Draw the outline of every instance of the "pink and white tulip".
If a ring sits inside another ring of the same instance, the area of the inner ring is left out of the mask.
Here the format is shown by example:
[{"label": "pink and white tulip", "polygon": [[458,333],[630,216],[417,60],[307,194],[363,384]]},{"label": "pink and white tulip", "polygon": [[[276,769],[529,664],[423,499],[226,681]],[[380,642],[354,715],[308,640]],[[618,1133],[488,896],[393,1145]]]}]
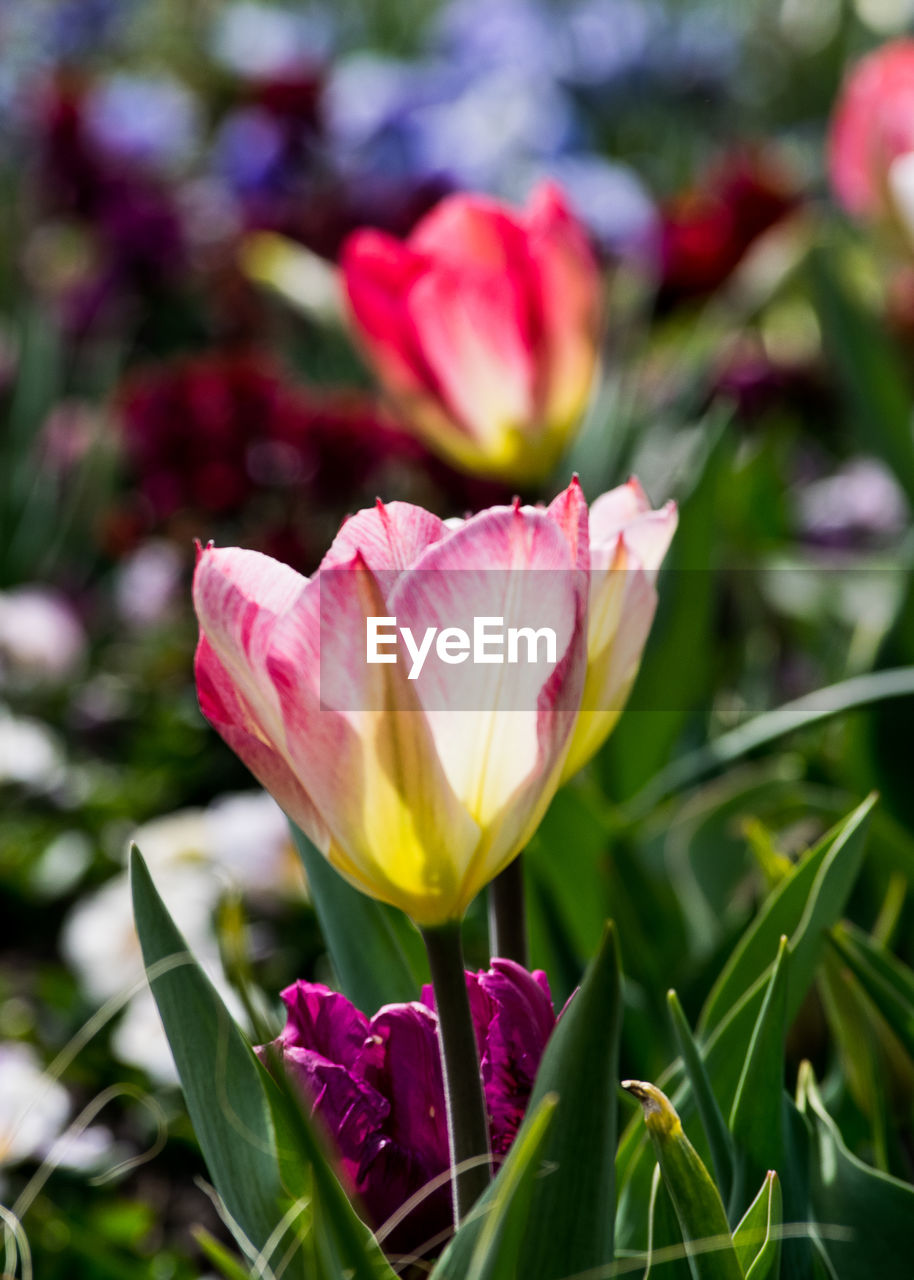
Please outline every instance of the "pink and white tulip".
[{"label": "pink and white tulip", "polygon": [[599,271],[585,232],[554,185],[545,183],[534,193],[527,209],[520,213],[489,198],[459,194],[446,199],[419,222],[405,243],[377,230],[357,230],[345,244],[340,265],[352,324],[370,361],[405,418],[428,445],[465,470],[520,481],[541,478],[551,470],[586,409],[596,364],[601,309]]},{"label": "pink and white tulip", "polygon": [[866,221],[896,226],[908,240],[914,239],[914,39],[897,39],[868,54],[853,68],[843,88],[833,116],[828,143],[828,164],[831,184],[842,205],[851,215]]},{"label": "pink and white tulip", "polygon": [[[260,553],[238,549],[201,549],[194,581],[194,601],[201,629],[195,668],[201,708],[211,723],[335,867],[358,889],[401,908],[424,928],[460,918],[471,900],[529,841],[562,779],[586,762],[615,723],[635,676],[656,603],[655,575],[676,525],[673,506],[653,513],[635,480],[597,500],[590,513],[576,480],[548,508],[496,507],[448,525],[419,507],[398,502],[359,512],[344,524],[317,572],[309,580]],[[419,637],[430,627],[471,629],[474,618],[499,618],[507,626],[553,628],[556,651],[503,665],[431,663],[414,679],[408,661],[366,662],[368,619],[390,617]]]}]

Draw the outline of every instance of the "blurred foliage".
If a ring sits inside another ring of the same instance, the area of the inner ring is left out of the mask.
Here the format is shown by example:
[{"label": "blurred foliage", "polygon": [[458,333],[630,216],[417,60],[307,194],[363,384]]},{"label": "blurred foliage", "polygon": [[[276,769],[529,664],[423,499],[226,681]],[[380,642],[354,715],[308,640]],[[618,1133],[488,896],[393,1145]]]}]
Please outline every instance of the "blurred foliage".
[{"label": "blurred foliage", "polygon": [[[660,606],[631,704],[599,759],[558,796],[524,859],[532,959],[548,972],[557,1005],[617,987],[621,1027],[564,1019],[541,1102],[493,1190],[487,1228],[455,1240],[439,1274],[508,1275],[523,1255],[511,1225],[543,1200],[528,1171],[561,1143],[563,1115],[599,1088],[590,1053],[666,1099],[653,1126],[626,1099],[616,1172],[598,1170],[617,1197],[616,1258],[650,1258],[650,1273],[765,1276],[908,1274],[914,1205],[914,801],[910,779],[914,646],[911,324],[897,296],[906,274],[877,239],[846,225],[826,195],[822,137],[850,60],[912,21],[908,5],[621,0],[592,8],[607,55],[592,79],[564,71],[572,123],[549,163],[568,151],[626,167],[660,222],[712,188],[714,165],[745,145],[778,155],[798,200],[710,289],[665,294],[658,264],[604,241],[610,302],[602,387],[556,484],[577,466],[589,498],[636,471],[655,503],[676,497],[682,522],[659,588]],[[236,465],[246,492],[234,505],[158,507],[131,450],[126,407],[140,374],[172,381],[176,362],[270,354],[268,379],[302,399],[371,386],[345,334],[256,286],[241,270],[239,248],[248,229],[279,230],[327,256],[360,218],[403,230],[432,197],[386,135],[345,156],[307,117],[307,86],[360,55],[389,56],[400,70],[480,61],[434,34],[454,6],[375,1],[282,10],[305,19],[292,107],[263,96],[270,68],[246,69],[213,53],[219,22],[236,4],[7,3],[0,17],[0,317],[0,603],[36,583],[60,596],[86,635],[85,651],[64,670],[35,677],[0,633],[0,1043],[28,1046],[65,1088],[71,1118],[120,1084],[100,1113],[104,1152],[51,1171],[39,1146],[14,1161],[0,1131],[0,1200],[22,1218],[35,1276],[191,1278],[248,1273],[208,1191],[255,1211],[248,1175],[190,1124],[178,1089],[117,1049],[120,1008],[91,1023],[100,1005],[64,952],[71,913],[123,876],[128,838],[141,823],[251,787],[245,771],[201,721],[192,686],[193,623],[188,596],[194,537],[251,542],[311,568],[344,514],[383,492],[454,514],[507,495],[447,470],[401,433],[363,457],[365,411],[334,454],[335,417],[289,484],[272,462],[215,429],[211,459]],[[310,892],[244,883],[239,908],[217,854],[195,852],[222,898],[221,941],[232,981],[215,996],[200,978],[200,1008],[218,1023],[232,986],[246,1037],[278,1025],[277,990],[298,976],[337,981],[368,1010],[417,989],[422,969],[408,924],[361,902],[355,955],[347,887],[314,873]],[[265,1091],[257,1124],[296,1130],[260,1193],[312,1206],[289,1227],[314,1275],[365,1242],[303,1128],[232,1030],[236,1080]],[[166,158],[151,167],[60,133],[74,102],[113,136],[120,108],[93,94],[121,73],[162,78],[188,92],[196,133],[183,151],[178,126],[127,99],[124,120]],[[174,473],[186,475],[192,435],[222,421],[209,397],[168,400]],[[547,52],[523,24],[520,4],[503,6],[515,61],[545,101]],[[206,1106],[206,1020],[197,1025],[197,1084],[184,1090],[196,1121]],[[545,162],[535,147],[491,162],[506,185]],[[488,962],[484,902],[465,923],[468,963]],[[281,156],[253,194],[245,164],[279,139]],[[557,49],[569,38],[571,7],[546,6]],[[683,1241],[726,1234],[725,1248],[684,1260]],[[815,1240],[778,1239],[778,1222],[819,1224]],[[597,235],[614,200],[603,186],[589,209]],[[616,1129],[614,1097],[599,1099],[601,1133]],[[138,572],[151,545],[166,581]],[[271,1202],[246,1225],[251,1234],[270,1225]],[[602,936],[613,919],[620,971]],[[161,1106],[164,1144],[143,1096]],[[363,67],[360,93],[380,92]]]}]

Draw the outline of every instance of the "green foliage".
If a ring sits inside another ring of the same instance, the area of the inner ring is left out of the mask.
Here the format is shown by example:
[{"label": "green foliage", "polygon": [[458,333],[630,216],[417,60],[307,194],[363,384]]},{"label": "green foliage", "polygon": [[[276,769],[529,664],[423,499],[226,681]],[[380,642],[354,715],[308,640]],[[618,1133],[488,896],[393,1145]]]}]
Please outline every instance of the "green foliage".
[{"label": "green foliage", "polygon": [[293,838],[307,876],[312,900],[341,989],[358,1008],[370,1014],[387,1003],[417,999],[422,982],[428,981],[427,963],[418,933],[402,914],[369,898],[348,884],[318,851],[299,828],[292,823]]}]

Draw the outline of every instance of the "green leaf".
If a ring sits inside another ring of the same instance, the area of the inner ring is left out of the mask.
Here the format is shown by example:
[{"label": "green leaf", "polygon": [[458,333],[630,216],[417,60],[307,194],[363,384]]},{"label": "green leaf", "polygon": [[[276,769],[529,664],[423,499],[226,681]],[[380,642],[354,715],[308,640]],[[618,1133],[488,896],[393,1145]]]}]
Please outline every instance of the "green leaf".
[{"label": "green leaf", "polygon": [[731,1238],[729,1224],[719,1192],[700,1158],[684,1133],[680,1119],[666,1095],[654,1085],[646,1082],[624,1081],[622,1087],[634,1095],[642,1105],[644,1122],[651,1139],[664,1182],[675,1209],[694,1280],[743,1280],[743,1273]]},{"label": "green leaf", "polygon": [[308,878],[311,899],[342,991],[358,1008],[370,1016],[385,1004],[415,1000],[428,975],[418,933],[400,912],[375,901],[356,889],[343,879],[296,825],[290,823],[296,847]]},{"label": "green leaf", "polygon": [[840,715],[881,702],[914,696],[914,667],[905,666],[858,676],[818,690],[756,717],[696,750],[678,758],[655,775],[625,806],[625,815],[633,822],[649,816],[662,801],[720,771],[753,752],[791,734],[814,726]]},{"label": "green leaf", "polygon": [[847,1149],[835,1123],[825,1109],[810,1064],[803,1063],[798,1084],[798,1105],[811,1127],[809,1182],[811,1208],[818,1227],[817,1235],[820,1247],[840,1280],[870,1280],[873,1276],[887,1280],[902,1280],[909,1275],[914,1254],[914,1186],[867,1166]]},{"label": "green leaf", "polygon": [[889,1091],[886,1082],[880,1031],[875,1010],[853,973],[833,949],[825,954],[818,978],[818,989],[849,1093],[869,1122],[874,1162],[880,1168],[888,1171],[890,1164]]},{"label": "green leaf", "polygon": [[[787,1024],[793,1020],[815,976],[827,930],[838,921],[858,872],[872,803],[872,796],[829,833],[772,895],[738,947],[710,999],[724,989],[728,998],[720,1000],[721,1018],[705,1037],[699,1036],[708,1077],[720,1107],[729,1113],[738,1089],[742,1068],[768,985],[772,962],[781,934],[789,935],[791,952],[791,980],[787,995]],[[642,1248],[646,1233],[642,1207],[648,1203],[652,1163],[650,1149],[640,1125],[632,1123],[623,1135],[618,1151],[619,1209],[617,1226],[623,1246]],[[660,1078],[659,1085],[672,1095],[680,1115],[687,1120],[695,1111],[695,1100],[680,1067],[675,1064]],[[793,1206],[785,1185],[785,1202]]]},{"label": "green leaf", "polygon": [[711,567],[718,551],[720,492],[731,468],[733,437],[719,411],[704,424],[703,456],[689,492],[679,494],[679,524],[662,576],[657,614],[628,706],[599,761],[608,770],[609,795],[627,797],[643,784],[670,754],[684,727],[708,689],[713,669],[711,636],[716,603],[716,587]]},{"label": "green leaf", "polygon": [[189,951],[156,890],[142,856],[134,846],[131,853],[130,868],[135,920],[147,973],[181,1081],[190,1118],[214,1184],[239,1232],[245,1253],[252,1261],[268,1242],[289,1201],[281,1180],[275,1132],[260,1068],[251,1049],[211,983]]},{"label": "green leaf", "polygon": [[[522,1133],[544,1098],[554,1093],[558,1098],[555,1116],[544,1141],[542,1157],[550,1173],[535,1182],[523,1246],[521,1274],[543,1280],[561,1280],[576,1273],[608,1267],[613,1261],[617,1103],[616,1085],[621,1008],[621,976],[614,928],[608,924],[600,947],[549,1040],[534,1084]],[[481,1226],[499,1190],[504,1168],[458,1231],[435,1270],[436,1280],[465,1280]]]},{"label": "green leaf", "polygon": [[733,1173],[733,1155],[730,1134],[711,1085],[700,1049],[695,1041],[675,991],[670,989],[667,999],[674,1032],[686,1074],[692,1089],[710,1152],[716,1182],[724,1197],[729,1197]]},{"label": "green leaf", "polygon": [[503,1175],[489,1211],[484,1218],[466,1280],[515,1280],[528,1274],[521,1269],[524,1238],[529,1226],[530,1207],[535,1177],[540,1168],[542,1148],[558,1102],[556,1095],[545,1095],[512,1147],[503,1167]]},{"label": "green leaf", "polygon": [[782,1168],[784,1156],[783,1105],[784,1044],[786,1028],[787,984],[789,950],[786,937],[782,936],[774,966],[754,1029],[731,1110],[729,1125],[735,1152],[731,1215],[742,1213],[749,1191],[767,1171]]},{"label": "green leaf", "polygon": [[[793,967],[803,975],[794,982],[794,994],[802,981],[804,994],[813,974],[808,971],[807,957],[817,953],[822,930],[831,926],[840,916],[859,870],[868,820],[877,798],[871,795],[847,817],[830,830],[803,858],[767,899],[762,910],[743,936],[714,986],[705,1004],[699,1024],[699,1034],[706,1035],[721,1023],[726,1014],[767,970],[783,935],[790,937],[792,950],[800,952]],[[793,1002],[794,1012],[802,1000],[801,996]]]},{"label": "green leaf", "polygon": [[191,1228],[192,1236],[210,1263],[220,1271],[225,1280],[250,1280],[250,1270],[240,1264],[235,1256],[218,1240],[211,1233],[201,1226]]},{"label": "green leaf", "polygon": [[914,445],[911,428],[912,402],[906,370],[883,325],[852,296],[840,270],[841,256],[834,245],[816,247],[809,254],[808,267],[826,347],[832,357],[835,373],[844,386],[852,411],[851,422],[857,429],[860,447],[868,452],[878,452],[891,469],[910,498],[914,498]]},{"label": "green leaf", "polygon": [[914,973],[887,950],[874,943],[859,929],[847,922],[832,931],[830,938],[832,945],[856,977],[909,1054],[914,1058]]},{"label": "green leaf", "polygon": [[776,1171],[771,1170],[767,1174],[760,1190],[733,1233],[733,1240],[737,1255],[747,1280],[778,1280],[780,1273],[782,1209],[782,1198],[780,1184]]},{"label": "green leaf", "polygon": [[691,1264],[688,1258],[674,1207],[661,1173],[660,1164],[654,1163],[648,1210],[647,1260],[643,1280],[658,1280],[658,1273],[661,1280],[691,1280]]}]

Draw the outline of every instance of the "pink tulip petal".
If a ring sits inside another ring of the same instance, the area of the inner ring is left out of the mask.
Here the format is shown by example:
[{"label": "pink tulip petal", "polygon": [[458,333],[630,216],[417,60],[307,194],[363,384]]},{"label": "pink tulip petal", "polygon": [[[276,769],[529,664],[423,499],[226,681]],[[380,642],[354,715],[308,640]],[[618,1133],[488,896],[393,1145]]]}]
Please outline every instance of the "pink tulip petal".
[{"label": "pink tulip petal", "polygon": [[[301,608],[285,615],[274,634],[268,670],[283,709],[284,734],[291,763],[317,799],[331,836],[330,861],[360,888],[402,907],[419,923],[436,923],[451,917],[460,868],[471,857],[479,836],[477,825],[457,801],[437,757],[430,728],[403,663],[371,665],[367,662],[366,618],[393,613],[364,557],[358,551],[351,561],[320,572],[312,582],[321,623],[317,634],[311,616]],[[312,686],[316,634],[321,657],[319,691]]]},{"label": "pink tulip petal", "polygon": [[530,255],[538,281],[539,309],[542,319],[541,350],[541,418],[564,429],[579,418],[586,407],[595,370],[601,308],[600,279],[595,257],[582,227],[569,210],[558,188],[546,183],[535,192],[527,217]]},{"label": "pink tulip petal", "polygon": [[383,378],[397,394],[435,392],[436,388],[423,355],[410,317],[404,307],[404,299],[409,289],[427,268],[423,257],[393,237],[374,230],[360,230],[347,239],[342,252],[340,269],[351,312],[370,356],[376,363]]},{"label": "pink tulip petal", "polygon": [[489,272],[527,272],[529,263],[525,231],[517,217],[495,200],[484,197],[460,194],[444,199],[417,224],[410,238],[410,248],[440,262],[465,269]]},{"label": "pink tulip petal", "polygon": [[628,482],[602,494],[590,507],[590,539],[592,547],[614,548],[618,535],[630,521],[651,510],[651,504],[640,483],[636,477],[631,477]]},{"label": "pink tulip petal", "polygon": [[504,627],[552,628],[557,636],[556,665],[546,664],[544,649],[536,663],[521,662],[485,665],[467,661],[461,665],[428,662],[416,683],[433,732],[436,750],[453,790],[486,833],[467,871],[465,902],[513,855],[538,821],[551,794],[552,778],[561,762],[576,713],[584,678],[587,575],[576,568],[566,534],[546,512],[517,507],[493,508],[474,517],[427,550],[394,589],[390,603],[399,620],[421,634],[427,626],[459,627],[471,635],[476,617],[502,618]]},{"label": "pink tulip petal", "polygon": [[853,68],[843,89],[832,122],[828,142],[828,164],[831,181],[839,200],[849,212],[860,217],[879,217],[887,212],[888,170],[895,159],[914,150],[914,39],[900,39],[884,45],[865,57]]},{"label": "pink tulip petal", "polygon": [[194,579],[194,602],[202,633],[196,656],[197,685],[203,713],[280,804],[322,850],[327,848],[328,835],[314,802],[290,762],[285,747],[282,710],[268,670],[270,649],[278,620],[301,602],[309,582],[288,567],[258,553],[244,550],[207,548],[199,553]]},{"label": "pink tulip petal", "polygon": [[678,523],[678,512],[675,502],[668,502],[662,509],[645,513],[629,523],[624,530],[624,537],[627,550],[631,553],[631,562],[641,567],[652,581],[655,577],[670,545]]},{"label": "pink tulip petal", "polygon": [[590,566],[589,521],[587,503],[576,475],[567,488],[552,501],[547,509],[547,513],[563,530],[570,546],[573,561],[580,569],[587,570]]},{"label": "pink tulip petal", "polygon": [[314,844],[326,853],[329,847],[329,834],[313,803],[286,759],[269,742],[267,732],[204,636],[202,635],[196,651],[195,670],[200,707],[205,717],[291,819],[306,832]]},{"label": "pink tulip petal", "polygon": [[418,506],[403,502],[382,503],[379,499],[375,508],[361,510],[345,521],[320,565],[322,570],[351,562],[356,553],[360,553],[368,567],[375,573],[399,572],[410,566],[428,545],[441,539],[447,532],[445,525],[438,517]]},{"label": "pink tulip petal", "polygon": [[482,447],[496,455],[500,449],[512,447],[511,436],[523,430],[533,417],[535,364],[532,357],[530,316],[523,290],[511,276],[502,273],[465,271],[438,265],[418,279],[406,296],[406,308],[421,339],[423,353],[450,411]]}]

